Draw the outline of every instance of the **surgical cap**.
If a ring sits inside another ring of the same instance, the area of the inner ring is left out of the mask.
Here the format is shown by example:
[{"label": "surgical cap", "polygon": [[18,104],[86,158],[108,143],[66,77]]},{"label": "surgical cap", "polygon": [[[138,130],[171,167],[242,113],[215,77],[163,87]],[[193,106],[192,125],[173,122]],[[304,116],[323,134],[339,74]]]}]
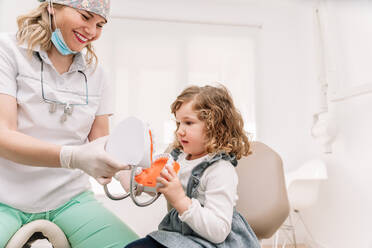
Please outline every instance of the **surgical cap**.
[{"label": "surgical cap", "polygon": [[109,16],[110,4],[110,0],[38,0],[41,2],[49,1],[53,3],[64,5],[74,8],[87,11],[92,12],[101,16],[107,20],[108,16]]}]

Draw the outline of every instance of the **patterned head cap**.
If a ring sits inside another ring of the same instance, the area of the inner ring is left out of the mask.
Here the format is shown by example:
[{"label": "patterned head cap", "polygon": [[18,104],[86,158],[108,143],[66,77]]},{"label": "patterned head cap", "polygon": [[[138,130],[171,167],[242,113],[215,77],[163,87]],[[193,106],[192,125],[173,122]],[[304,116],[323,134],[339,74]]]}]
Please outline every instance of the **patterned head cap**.
[{"label": "patterned head cap", "polygon": [[41,2],[49,1],[53,3],[64,5],[78,9],[84,10],[87,11],[92,12],[101,16],[107,20],[108,16],[109,16],[110,4],[110,0],[38,0]]}]

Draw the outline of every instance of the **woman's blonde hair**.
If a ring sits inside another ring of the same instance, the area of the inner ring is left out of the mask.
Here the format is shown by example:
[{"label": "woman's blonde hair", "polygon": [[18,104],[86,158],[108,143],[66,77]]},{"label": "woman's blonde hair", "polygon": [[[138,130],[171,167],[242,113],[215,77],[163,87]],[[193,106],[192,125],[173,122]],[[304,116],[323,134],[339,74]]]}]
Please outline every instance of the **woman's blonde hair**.
[{"label": "woman's blonde hair", "polygon": [[[48,1],[40,4],[38,8],[35,9],[27,14],[19,16],[17,19],[18,28],[17,37],[18,43],[21,44],[27,42],[28,46],[28,52],[31,57],[35,46],[40,45],[40,50],[48,51],[52,48],[52,44],[51,39],[52,34],[51,25],[49,20],[48,5]],[[94,64],[96,65],[98,63],[98,59],[94,51],[92,44],[86,45],[87,52],[85,58],[88,65]],[[65,7],[65,6],[58,4],[53,4],[53,8],[58,9]]]},{"label": "woman's blonde hair", "polygon": [[[250,154],[250,146],[247,134],[243,129],[244,123],[241,115],[235,107],[231,96],[226,87],[222,85],[216,87],[207,85],[202,87],[194,86],[190,86],[183,91],[171,105],[171,111],[176,117],[176,111],[185,103],[193,101],[193,110],[196,111],[198,118],[205,123],[205,131],[207,140],[206,149],[208,153],[214,153],[222,151],[234,154],[239,159],[243,156]],[[173,146],[182,149],[182,148],[176,137]]]}]

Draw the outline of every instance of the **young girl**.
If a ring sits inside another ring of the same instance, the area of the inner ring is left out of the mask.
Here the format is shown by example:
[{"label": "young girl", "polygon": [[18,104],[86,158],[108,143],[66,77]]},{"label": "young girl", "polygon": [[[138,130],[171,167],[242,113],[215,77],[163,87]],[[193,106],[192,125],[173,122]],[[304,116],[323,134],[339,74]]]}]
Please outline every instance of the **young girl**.
[{"label": "young girl", "polygon": [[230,247],[237,248],[241,247],[256,248],[260,247],[257,238],[246,221],[235,209],[236,202],[238,198],[237,191],[238,177],[234,167],[237,165],[237,160],[250,153],[248,139],[243,129],[243,121],[226,88],[222,86],[218,87],[208,86],[200,87],[192,86],[185,89],[177,98],[171,106],[171,111],[175,115],[177,126],[174,148],[171,155],[180,163],[181,167],[178,177],[172,168],[167,168],[157,179],[163,186],[158,189],[166,198],[172,208],[159,225],[159,230],[151,233],[144,238],[136,241],[126,246],[127,248],[144,247]]}]

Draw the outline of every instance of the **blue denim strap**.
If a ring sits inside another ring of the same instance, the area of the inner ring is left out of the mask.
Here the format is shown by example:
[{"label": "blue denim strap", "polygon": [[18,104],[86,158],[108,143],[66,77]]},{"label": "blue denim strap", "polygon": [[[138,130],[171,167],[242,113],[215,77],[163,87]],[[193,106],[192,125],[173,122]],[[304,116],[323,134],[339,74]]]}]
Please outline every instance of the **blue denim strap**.
[{"label": "blue denim strap", "polygon": [[195,198],[196,196],[196,190],[198,187],[200,183],[200,179],[207,168],[216,162],[222,159],[227,161],[231,163],[233,166],[237,166],[237,161],[235,155],[230,155],[226,153],[222,152],[223,153],[219,153],[214,156],[208,161],[204,161],[200,163],[196,166],[193,169],[187,185],[186,195],[191,198]]}]

